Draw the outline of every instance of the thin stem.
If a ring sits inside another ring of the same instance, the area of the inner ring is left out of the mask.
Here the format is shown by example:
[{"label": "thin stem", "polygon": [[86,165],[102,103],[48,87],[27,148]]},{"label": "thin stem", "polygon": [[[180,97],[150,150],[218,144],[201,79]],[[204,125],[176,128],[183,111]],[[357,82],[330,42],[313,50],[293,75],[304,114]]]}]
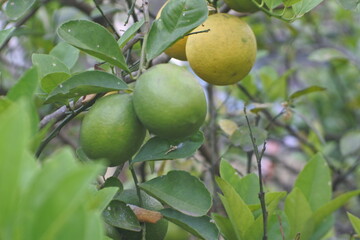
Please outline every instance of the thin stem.
[{"label": "thin stem", "polygon": [[264,142],[263,147],[261,152],[260,154],[257,146],[255,142],[256,140],[253,135],[249,120],[247,114],[246,110],[246,106],[244,106],[244,112],[246,120],[248,126],[251,139],[255,155],[257,161],[259,180],[259,188],[260,186],[259,198],[261,206],[263,217],[263,240],[267,240],[267,221],[268,213],[266,207],[265,195],[264,191],[263,182],[262,170],[261,161],[264,153],[266,149],[266,141]]},{"label": "thin stem", "polygon": [[57,136],[60,131],[62,128],[63,127],[80,113],[87,109],[90,106],[96,101],[97,97],[95,97],[95,98],[88,102],[72,112],[71,114],[67,115],[59,125],[42,141],[37,151],[35,155],[37,159],[38,158],[43,150],[52,139]]},{"label": "thin stem", "polygon": [[126,26],[130,18],[130,16],[132,16],[134,21],[134,22],[138,22],[138,18],[136,14],[135,13],[134,9],[135,9],[136,0],[132,0],[134,1],[132,3],[131,0],[126,0],[126,2],[129,8],[128,15],[126,20],[124,24]]},{"label": "thin stem", "polygon": [[97,2],[98,1],[94,0],[93,1],[96,7],[102,16],[108,24],[113,31],[117,37],[118,40],[120,37],[120,36],[117,32],[111,21],[106,17],[100,6]]}]

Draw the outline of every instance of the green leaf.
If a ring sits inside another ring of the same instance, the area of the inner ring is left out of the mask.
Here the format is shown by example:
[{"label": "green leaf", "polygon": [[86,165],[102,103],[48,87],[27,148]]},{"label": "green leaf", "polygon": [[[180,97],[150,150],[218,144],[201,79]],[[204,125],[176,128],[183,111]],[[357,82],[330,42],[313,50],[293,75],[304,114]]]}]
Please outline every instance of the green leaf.
[{"label": "green leaf", "polygon": [[82,96],[93,93],[99,93],[112,91],[119,90],[123,90],[128,89],[127,85],[120,79],[114,75],[101,71],[86,71],[73,76],[68,79],[55,88],[47,97],[45,103],[51,103],[56,102],[63,103],[67,103],[68,99]]},{"label": "green leaf", "polygon": [[[269,193],[265,193],[265,203],[267,207],[267,211],[270,213],[276,209],[280,200],[286,196],[286,192],[267,192]],[[258,204],[256,204],[248,205],[249,209],[254,212],[255,211],[261,209],[261,206],[259,202]]]},{"label": "green leaf", "polygon": [[149,181],[139,184],[139,187],[152,196],[160,201],[185,214],[192,216],[201,216],[206,214],[212,205],[212,199],[210,194],[203,183],[198,178],[191,175],[185,171],[170,171],[166,175],[152,179]]},{"label": "green leaf", "polygon": [[194,154],[197,149],[201,146],[204,140],[203,134],[200,131],[190,137],[182,141],[173,141],[160,138],[156,136],[147,141],[145,145],[144,144],[138,153],[132,161],[132,163],[148,161],[159,160],[169,160],[174,159],[185,158],[190,156]]},{"label": "green leaf", "polygon": [[51,50],[49,54],[56,57],[70,69],[74,66],[77,61],[79,57],[79,50],[71,45],[67,43],[63,42],[60,42]]},{"label": "green leaf", "polygon": [[321,154],[317,154],[308,162],[304,168],[297,177],[294,187],[299,188],[304,195],[313,211],[318,209],[325,204],[331,200],[332,190],[331,185],[331,181],[330,170],[325,160]]},{"label": "green leaf", "polygon": [[21,17],[33,6],[36,1],[37,0],[25,0],[27,1],[21,0],[9,0],[6,5],[5,8],[5,12],[8,17],[13,20],[16,20]]},{"label": "green leaf", "polygon": [[320,224],[329,216],[335,211],[346,203],[352,197],[360,195],[360,190],[355,190],[357,191],[352,191],[342,194],[329,202],[320,207],[319,209],[314,212],[312,216],[314,220],[315,226],[316,227]]},{"label": "green leaf", "polygon": [[345,135],[344,134],[340,140],[340,149],[343,156],[347,156],[350,155],[355,154],[359,151],[360,147],[360,131],[356,130],[352,130],[354,131],[347,132]]},{"label": "green leaf", "polygon": [[191,233],[195,236],[205,240],[217,240],[219,233],[217,228],[214,223],[211,222],[211,218],[207,216],[195,217],[186,215],[173,209],[168,208],[160,211],[163,216],[168,220],[179,226],[185,230]]},{"label": "green leaf", "polygon": [[30,177],[34,172],[36,168],[34,165],[35,161],[31,157],[27,158],[26,151],[28,142],[30,137],[29,126],[27,119],[26,105],[19,103],[9,103],[8,107],[1,112],[0,117],[0,171],[0,194],[1,198],[0,205],[0,228],[2,229],[0,232],[0,239],[11,239],[11,237],[5,237],[16,229],[14,225],[19,212],[19,207],[23,189]]},{"label": "green leaf", "polygon": [[90,55],[105,61],[126,71],[129,72],[129,70],[127,66],[123,55],[116,41],[112,35],[107,29],[100,25],[96,23],[90,21],[82,20],[73,20],[65,23],[60,26],[57,31],[59,36],[66,42],[83,51]]},{"label": "green leaf", "polygon": [[290,226],[290,231],[288,237],[285,239],[294,239],[297,233],[302,233],[305,228],[311,229],[308,231],[313,231],[314,227],[313,223],[308,221],[310,217],[311,217],[313,213],[310,205],[308,201],[305,196],[299,188],[295,187],[293,189],[287,197],[285,201],[285,205],[284,209]]},{"label": "green leaf", "polygon": [[257,204],[259,203],[258,194],[260,190],[259,185],[259,179],[256,174],[252,173],[247,175],[243,177],[240,177],[236,170],[232,167],[230,163],[223,159],[220,164],[220,176],[232,186],[241,197],[247,205],[248,204]]},{"label": "green leaf", "polygon": [[115,187],[119,189],[117,190],[121,192],[123,189],[123,185],[117,177],[112,177],[114,176],[107,178],[103,184],[102,184],[101,188],[104,188]]},{"label": "green leaf", "polygon": [[293,5],[294,5],[294,4],[299,2],[303,0],[282,0],[285,7],[289,7]]},{"label": "green leaf", "polygon": [[146,48],[146,56],[148,60],[150,60],[162,53],[166,49],[173,44],[173,43],[198,26],[206,20],[208,15],[207,3],[203,0],[170,0],[162,10],[160,18],[154,21],[151,27],[148,37]]},{"label": "green leaf", "polygon": [[360,218],[357,217],[348,212],[347,214],[350,221],[355,231],[359,236],[360,234]]},{"label": "green leaf", "polygon": [[[253,146],[249,129],[250,128],[246,125],[242,126],[241,126],[231,135],[230,139],[232,143],[236,146],[240,146],[244,151],[248,152],[253,150]],[[256,146],[260,146],[264,143],[267,138],[267,131],[259,127],[253,126],[251,126],[252,135],[253,135]]]},{"label": "green leaf", "polygon": [[293,12],[294,10],[295,15],[299,17],[310,11],[322,2],[324,0],[301,0],[301,1],[293,5],[292,6]]},{"label": "green leaf", "polygon": [[117,200],[113,200],[103,212],[103,217],[105,222],[110,225],[116,227],[132,231],[136,231],[137,232],[141,231],[141,227],[134,213],[129,206],[125,203]]},{"label": "green leaf", "polygon": [[300,97],[314,92],[324,91],[327,89],[319,86],[310,86],[310,87],[297,91],[291,94],[289,97],[290,100],[293,100]]},{"label": "green leaf", "polygon": [[89,199],[88,203],[86,205],[87,208],[91,210],[95,210],[104,211],[113,198],[116,192],[118,192],[119,187],[109,187],[98,190],[94,187],[91,193],[89,193],[88,199]]},{"label": "green leaf", "polygon": [[50,55],[44,54],[32,54],[32,60],[33,64],[37,67],[38,71],[38,76],[41,81],[41,87],[44,91],[48,93],[52,91],[59,84],[67,80],[70,76],[70,72],[67,66],[63,63],[56,57]]},{"label": "green leaf", "polygon": [[309,59],[309,60],[317,62],[327,62],[337,60],[341,60],[346,61],[348,60],[346,56],[340,51],[334,48],[323,48],[316,50],[310,54]]},{"label": "green leaf", "polygon": [[121,49],[122,48],[123,48],[128,41],[135,35],[137,31],[141,28],[145,21],[146,20],[142,19],[138,22],[134,23],[131,27],[127,29],[117,42]]},{"label": "green leaf", "polygon": [[224,236],[225,239],[230,240],[235,240],[237,239],[236,234],[230,221],[228,218],[218,214],[214,213],[213,212],[212,216],[222,236]]},{"label": "green leaf", "polygon": [[11,100],[16,101],[22,98],[26,98],[27,100],[31,100],[35,93],[37,89],[38,83],[38,77],[37,73],[36,68],[29,68],[18,81],[9,91],[7,95],[7,98]]},{"label": "green leaf", "polygon": [[3,43],[7,40],[14,30],[16,28],[12,27],[14,28],[4,29],[6,30],[0,30],[0,45],[1,47]]},{"label": "green leaf", "polygon": [[253,215],[249,208],[239,195],[238,195],[233,187],[228,183],[224,180],[220,178],[216,178],[217,183],[224,195],[220,195],[220,198],[223,204],[230,221],[238,239],[244,239],[245,233],[253,223],[255,220]]},{"label": "green leaf", "polygon": [[283,3],[283,0],[264,0],[265,4],[270,8],[268,9],[273,9],[279,6],[279,5]]},{"label": "green leaf", "polygon": [[360,1],[358,0],[337,0],[338,3],[344,8],[348,10],[359,11],[360,9]]}]

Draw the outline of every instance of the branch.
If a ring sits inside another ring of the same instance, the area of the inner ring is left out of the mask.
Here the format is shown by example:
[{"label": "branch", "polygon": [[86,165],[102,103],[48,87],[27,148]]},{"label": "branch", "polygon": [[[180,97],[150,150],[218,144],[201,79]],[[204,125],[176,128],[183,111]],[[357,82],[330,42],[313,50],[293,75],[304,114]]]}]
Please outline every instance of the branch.
[{"label": "branch", "polygon": [[266,207],[265,195],[263,187],[263,183],[262,170],[261,161],[264,153],[266,149],[266,141],[264,142],[263,147],[261,153],[259,153],[258,148],[255,142],[256,140],[253,135],[249,120],[247,114],[246,110],[246,106],[244,106],[244,112],[246,120],[248,126],[253,148],[257,162],[259,179],[259,188],[260,186],[259,198],[261,206],[263,217],[263,240],[267,240],[267,221],[268,213]]},{"label": "branch", "polygon": [[106,16],[102,10],[100,6],[97,2],[98,1],[94,0],[93,1],[96,7],[102,16],[113,31],[117,38],[118,40],[120,37],[120,36],[117,32],[115,28],[111,22]]}]

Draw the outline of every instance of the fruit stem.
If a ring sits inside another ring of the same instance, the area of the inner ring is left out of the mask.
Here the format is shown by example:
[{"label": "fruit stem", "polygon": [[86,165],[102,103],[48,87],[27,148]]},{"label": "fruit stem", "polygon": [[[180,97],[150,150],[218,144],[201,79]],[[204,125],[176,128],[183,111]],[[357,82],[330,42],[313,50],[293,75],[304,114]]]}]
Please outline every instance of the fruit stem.
[{"label": "fruit stem", "polygon": [[263,147],[260,154],[258,148],[255,142],[256,140],[253,135],[249,120],[247,115],[246,106],[245,104],[244,108],[244,112],[247,124],[247,125],[249,129],[250,136],[253,147],[253,149],[257,162],[258,169],[259,183],[260,190],[258,194],[261,206],[263,218],[263,240],[267,240],[267,221],[268,213],[266,207],[265,195],[264,190],[263,183],[262,170],[261,161],[264,153],[266,149],[266,141],[264,142]]}]

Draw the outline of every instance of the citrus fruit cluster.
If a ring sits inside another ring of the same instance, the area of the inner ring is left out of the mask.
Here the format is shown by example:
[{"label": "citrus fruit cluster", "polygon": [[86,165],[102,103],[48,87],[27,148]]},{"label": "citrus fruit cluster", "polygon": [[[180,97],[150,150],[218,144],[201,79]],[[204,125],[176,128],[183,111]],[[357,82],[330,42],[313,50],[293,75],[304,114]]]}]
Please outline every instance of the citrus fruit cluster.
[{"label": "citrus fruit cluster", "polygon": [[126,93],[109,95],[102,98],[95,103],[86,115],[83,120],[80,133],[80,144],[85,154],[91,159],[98,159],[103,158],[109,160],[109,166],[116,166],[121,164],[130,159],[137,152],[144,140],[146,129],[151,133],[163,138],[173,140],[180,140],[189,137],[197,132],[203,123],[207,113],[207,104],[204,92],[201,86],[193,75],[184,68],[171,64],[159,64],[149,69],[138,78],[134,91],[132,95]]},{"label": "citrus fruit cluster", "polygon": [[[191,35],[185,36],[176,42],[165,51],[169,56],[181,60],[187,60],[195,73],[202,79],[210,84],[219,85],[228,85],[233,84],[243,79],[251,70],[255,62],[257,49],[256,38],[251,28],[244,20],[232,15],[224,13],[217,13],[209,16],[205,22],[193,30]],[[255,4],[248,0],[228,0],[228,4],[236,9],[251,12],[258,10]],[[242,8],[237,8],[238,4]]]}]

